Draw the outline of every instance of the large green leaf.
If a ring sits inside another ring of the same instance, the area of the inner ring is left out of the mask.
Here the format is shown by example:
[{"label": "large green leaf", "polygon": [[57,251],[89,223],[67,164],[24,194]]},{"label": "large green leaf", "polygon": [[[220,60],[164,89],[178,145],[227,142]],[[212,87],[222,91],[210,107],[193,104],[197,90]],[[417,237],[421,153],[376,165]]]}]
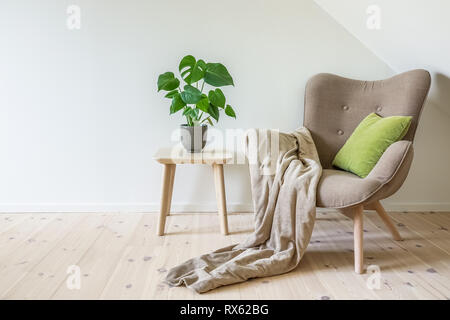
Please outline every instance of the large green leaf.
[{"label": "large green leaf", "polygon": [[169,91],[173,90],[179,87],[180,81],[176,78],[172,72],[167,72],[165,73],[160,75],[159,74],[157,86],[158,84],[158,93],[160,90]]},{"label": "large green leaf", "polygon": [[208,97],[204,94],[202,94],[202,96],[199,102],[197,102],[196,107],[202,111],[207,113],[208,111],[209,106],[209,102]]},{"label": "large green leaf", "polygon": [[233,109],[230,105],[227,105],[225,109],[225,114],[236,119],[236,115],[234,110]]},{"label": "large green leaf", "polygon": [[177,112],[183,108],[186,104],[182,99],[180,94],[178,93],[173,97],[172,102],[170,109],[170,114],[173,114]]},{"label": "large green leaf", "polygon": [[219,111],[218,107],[215,106],[211,104],[209,104],[208,113],[209,114],[217,121],[219,120]]},{"label": "large green leaf", "polygon": [[183,101],[187,104],[195,104],[201,100],[202,94],[198,89],[190,85],[186,85],[184,88],[184,91],[180,94]]},{"label": "large green leaf", "polygon": [[204,77],[205,82],[213,86],[218,87],[230,85],[234,85],[233,79],[232,78],[225,66],[220,63],[208,63],[206,67],[206,69]]},{"label": "large green leaf", "polygon": [[182,77],[186,83],[191,84],[196,82],[200,80],[204,77],[206,67],[206,63],[202,60],[195,61],[197,60],[191,55],[186,55],[181,61],[179,65],[179,70]]},{"label": "large green leaf", "polygon": [[225,106],[226,99],[221,89],[218,88],[214,90],[210,90],[208,96],[210,102],[215,106],[222,108],[226,107]]}]

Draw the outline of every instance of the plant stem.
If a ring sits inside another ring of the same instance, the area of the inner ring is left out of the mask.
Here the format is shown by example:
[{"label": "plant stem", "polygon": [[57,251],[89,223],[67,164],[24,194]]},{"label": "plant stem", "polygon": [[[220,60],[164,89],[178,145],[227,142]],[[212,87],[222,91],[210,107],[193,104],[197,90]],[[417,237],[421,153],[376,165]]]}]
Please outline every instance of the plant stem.
[{"label": "plant stem", "polygon": [[204,119],[200,122],[202,123],[208,120],[210,117],[208,117]]},{"label": "plant stem", "polygon": [[203,92],[205,81],[203,81],[201,89],[201,92]]}]

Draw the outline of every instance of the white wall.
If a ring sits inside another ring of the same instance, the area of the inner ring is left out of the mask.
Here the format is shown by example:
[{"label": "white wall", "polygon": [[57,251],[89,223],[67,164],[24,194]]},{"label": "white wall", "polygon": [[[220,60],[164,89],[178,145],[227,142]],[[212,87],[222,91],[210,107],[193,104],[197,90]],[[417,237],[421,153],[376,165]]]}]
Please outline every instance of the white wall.
[{"label": "white wall", "polygon": [[[401,72],[417,68],[424,68],[432,72],[433,82],[428,101],[425,107],[417,133],[415,144],[415,159],[409,176],[401,190],[390,199],[390,203],[396,203],[396,207],[400,209],[404,204],[420,209],[431,209],[450,210],[450,69],[450,44],[449,40],[450,21],[448,17],[450,10],[450,1],[434,0],[379,0],[375,1],[367,0],[314,0],[338,22],[392,68],[397,72]],[[378,5],[381,13],[381,30],[371,30],[366,27],[367,14],[365,9],[374,4]]]},{"label": "white wall", "polygon": [[[237,112],[238,120],[222,119],[218,128],[268,127],[291,130],[302,124],[304,85],[309,77],[318,72],[330,72],[361,79],[377,79],[391,76],[394,72],[311,0],[262,1],[258,0],[191,0],[187,1],[131,0],[52,0],[29,1],[19,0],[1,0],[0,5],[0,144],[0,211],[23,211],[154,210],[158,208],[160,189],[161,167],[152,160],[152,155],[159,146],[170,144],[170,134],[182,121],[180,115],[168,117],[169,102],[156,93],[156,80],[159,73],[176,69],[179,59],[187,53],[212,61],[220,61],[228,67],[235,80],[236,88],[226,88],[225,93]],[[173,202],[175,209],[215,209],[215,198],[211,173],[208,167],[183,166],[178,169]],[[228,166],[225,171],[228,202],[235,209],[249,208],[251,204],[248,176],[245,166]],[[70,32],[66,27],[66,9],[69,4],[78,4],[82,11],[82,29]],[[412,195],[402,200],[414,201],[416,194]]]}]

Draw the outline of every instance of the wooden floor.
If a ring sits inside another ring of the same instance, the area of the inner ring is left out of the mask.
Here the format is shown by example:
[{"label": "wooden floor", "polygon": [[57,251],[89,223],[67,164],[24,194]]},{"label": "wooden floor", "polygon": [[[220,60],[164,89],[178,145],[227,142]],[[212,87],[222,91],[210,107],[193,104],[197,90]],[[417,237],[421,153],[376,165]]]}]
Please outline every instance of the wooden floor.
[{"label": "wooden floor", "polygon": [[[175,213],[168,218],[165,237],[155,236],[157,220],[157,214],[0,214],[0,298],[5,299],[450,299],[450,213],[395,213],[391,215],[405,240],[400,242],[393,241],[376,215],[370,212],[365,214],[365,265],[376,265],[380,267],[381,282],[379,289],[369,290],[367,283],[371,274],[358,275],[353,272],[352,233],[352,222],[342,215],[331,212],[319,212],[312,239],[307,251],[298,268],[285,275],[256,279],[240,284],[220,288],[201,295],[180,287],[170,288],[162,282],[168,269],[187,259],[227,245],[242,241],[252,231],[252,214],[229,214],[230,236],[220,235],[218,214],[200,214]],[[69,290],[66,283],[68,268],[72,265],[78,265],[81,271],[81,288]]]}]

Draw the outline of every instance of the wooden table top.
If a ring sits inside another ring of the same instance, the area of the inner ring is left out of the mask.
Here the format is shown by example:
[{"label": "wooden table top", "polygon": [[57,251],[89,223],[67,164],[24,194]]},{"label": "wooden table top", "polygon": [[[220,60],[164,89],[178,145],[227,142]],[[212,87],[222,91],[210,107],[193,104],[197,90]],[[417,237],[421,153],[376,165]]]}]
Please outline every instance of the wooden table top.
[{"label": "wooden table top", "polygon": [[154,154],[153,159],[158,162],[164,164],[224,164],[231,161],[233,157],[232,153],[225,150],[208,149],[198,153],[192,153],[188,152],[181,146],[175,146],[173,147],[161,148]]}]

